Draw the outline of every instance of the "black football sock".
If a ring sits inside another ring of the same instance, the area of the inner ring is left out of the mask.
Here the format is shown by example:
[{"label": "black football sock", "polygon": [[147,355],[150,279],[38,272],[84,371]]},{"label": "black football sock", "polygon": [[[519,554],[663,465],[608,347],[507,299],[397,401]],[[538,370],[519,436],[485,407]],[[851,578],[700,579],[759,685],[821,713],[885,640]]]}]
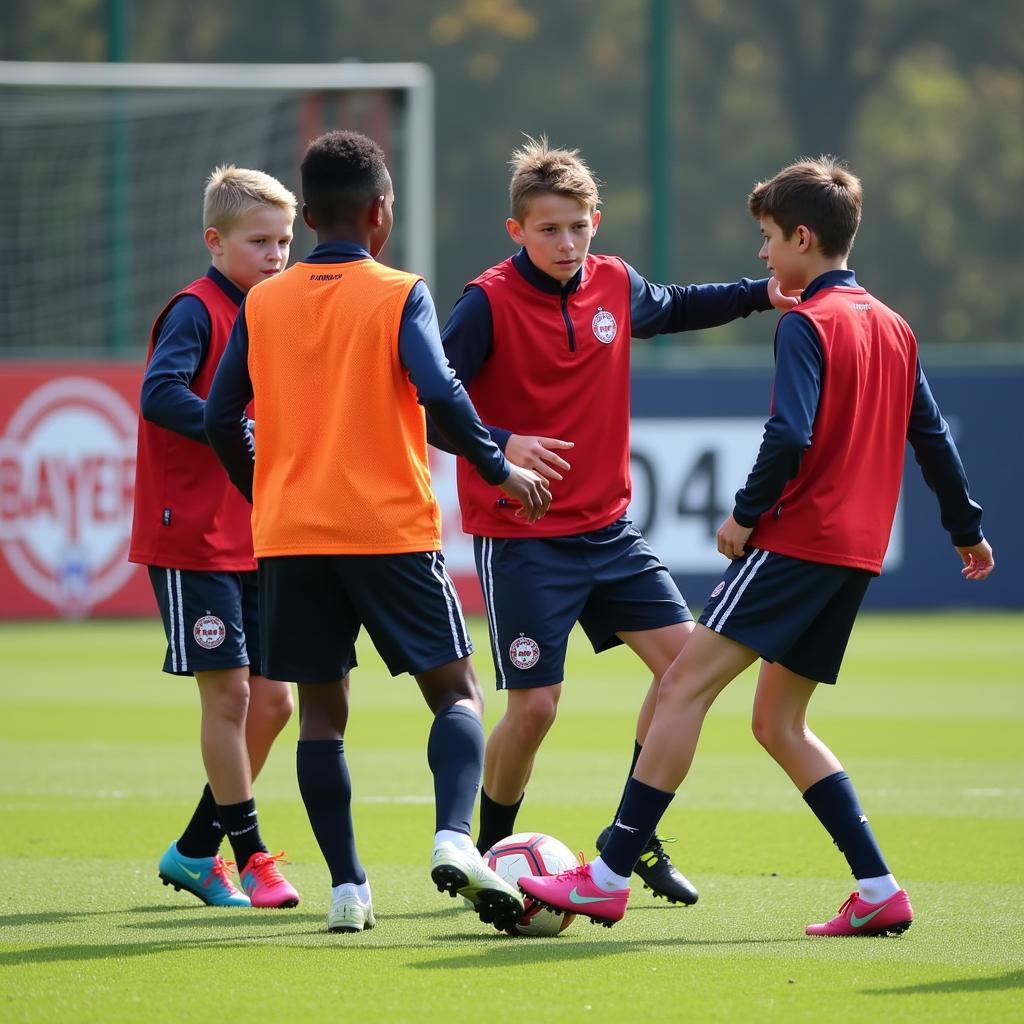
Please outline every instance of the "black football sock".
[{"label": "black football sock", "polygon": [[434,717],[427,743],[427,761],[434,778],[435,804],[435,831],[450,830],[470,835],[472,816],[482,769],[484,745],[484,736],[482,722],[478,715],[468,707],[457,705],[442,710]]},{"label": "black football sock", "polygon": [[366,882],[366,874],[357,854],[351,810],[351,780],[344,753],[344,741],[340,740],[300,740],[297,745],[296,766],[299,789],[313,832],[330,871],[332,887],[347,883],[361,884]]},{"label": "black football sock", "polygon": [[499,841],[513,834],[517,815],[526,794],[521,795],[517,802],[511,805],[500,804],[492,800],[485,791],[481,789],[479,832],[476,847],[482,855]]},{"label": "black football sock", "polygon": [[243,871],[251,857],[256,852],[268,852],[260,837],[255,801],[252,797],[246,801],[230,805],[217,805],[218,819],[230,842],[239,871]]},{"label": "black football sock", "polygon": [[600,855],[601,860],[614,873],[627,877],[632,873],[633,867],[650,840],[659,822],[675,795],[654,788],[631,777],[626,785],[621,806],[608,839]]},{"label": "black football sock", "polygon": [[876,878],[890,873],[850,780],[845,772],[837,772],[815,783],[802,796],[845,857],[855,878]]},{"label": "black football sock", "polygon": [[224,833],[218,821],[217,807],[208,783],[203,789],[201,797],[189,823],[176,844],[179,852],[184,856],[192,858],[200,858],[213,857],[217,855]]},{"label": "black football sock", "polygon": [[[634,772],[638,760],[642,750],[642,746],[640,742],[635,740],[631,764],[627,777],[627,779],[631,778]],[[619,804],[612,819],[612,823],[619,817],[625,797],[625,786],[622,795],[620,798]]]}]

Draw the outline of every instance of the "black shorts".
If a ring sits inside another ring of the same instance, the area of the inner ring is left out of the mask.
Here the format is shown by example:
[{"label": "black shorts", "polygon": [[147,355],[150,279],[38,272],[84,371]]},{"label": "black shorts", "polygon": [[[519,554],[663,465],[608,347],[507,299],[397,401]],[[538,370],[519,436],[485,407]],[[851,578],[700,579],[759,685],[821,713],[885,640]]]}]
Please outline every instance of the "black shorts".
[{"label": "black shorts", "polygon": [[715,587],[699,620],[702,625],[753,649],[763,660],[779,663],[796,674],[822,683],[836,682],[857,613],[873,574],[866,570],[810,562],[748,546],[746,556],[731,563],[722,581]]},{"label": "black shorts", "polygon": [[582,534],[549,538],[473,538],[477,565],[487,613],[499,689],[530,688],[562,682],[568,636],[578,620],[597,653],[621,644],[618,632],[651,630],[692,620],[692,616],[671,576],[636,527],[625,517],[604,528]]},{"label": "black shorts", "polygon": [[473,650],[458,597],[439,551],[385,555],[308,555],[261,558],[258,568],[263,659],[271,678],[284,678],[303,683],[330,682],[344,677],[357,664],[355,642],[362,625],[393,676],[404,672],[418,674],[467,656]]},{"label": "black shorts", "polygon": [[260,640],[256,572],[207,572],[151,567],[148,571],[160,611],[168,644],[163,667],[166,673],[189,676],[198,671],[213,671],[249,666],[251,675],[261,675]]}]

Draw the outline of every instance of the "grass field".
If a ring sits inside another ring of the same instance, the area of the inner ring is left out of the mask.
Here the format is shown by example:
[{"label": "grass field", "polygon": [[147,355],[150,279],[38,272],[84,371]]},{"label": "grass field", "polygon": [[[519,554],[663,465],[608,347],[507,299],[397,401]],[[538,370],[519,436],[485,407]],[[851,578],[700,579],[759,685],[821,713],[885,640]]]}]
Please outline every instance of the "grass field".
[{"label": "grass field", "polygon": [[[557,939],[515,939],[484,930],[474,916],[434,890],[427,875],[433,820],[424,748],[429,716],[408,677],[390,680],[369,646],[354,677],[349,752],[361,853],[372,883],[379,926],[358,936],[329,935],[324,927],[329,881],[296,792],[293,722],[256,787],[264,835],[274,850],[285,848],[304,903],[291,911],[213,910],[158,884],[155,860],[186,821],[202,785],[193,686],[158,673],[162,636],[157,622],[0,625],[0,1021],[160,1021],[475,1021],[511,1017],[525,1020],[1014,1021],[1024,1020],[1024,881],[1024,615],[864,616],[855,633],[840,686],[818,694],[814,727],[842,755],[898,878],[909,890],[919,918],[904,937],[879,940],[814,940],[803,936],[804,923],[832,914],[850,889],[845,864],[781,772],[757,747],[748,726],[752,676],[737,681],[711,713],[691,776],[663,823],[663,832],[680,837],[671,852],[703,894],[694,909],[673,908],[640,891],[625,921],[609,931],[579,921]],[[616,803],[631,752],[633,717],[647,683],[627,653],[593,656],[575,635],[560,716],[542,753],[519,823],[587,851]],[[504,698],[489,692],[488,720],[495,721]],[[481,679],[491,678],[487,653],[476,659]]]}]

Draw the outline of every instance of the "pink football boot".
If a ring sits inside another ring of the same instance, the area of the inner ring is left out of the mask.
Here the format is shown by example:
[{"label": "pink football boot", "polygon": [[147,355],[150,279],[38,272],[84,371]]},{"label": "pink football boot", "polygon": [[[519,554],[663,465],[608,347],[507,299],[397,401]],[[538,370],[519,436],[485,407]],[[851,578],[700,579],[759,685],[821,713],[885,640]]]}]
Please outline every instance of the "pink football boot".
[{"label": "pink football boot", "polygon": [[629,888],[610,891],[601,888],[593,882],[589,864],[583,864],[550,877],[528,875],[517,879],[521,891],[542,905],[556,912],[579,914],[586,916],[594,923],[599,923],[609,928],[624,917],[630,892]]},{"label": "pink football boot", "polygon": [[300,898],[297,892],[278,870],[276,862],[283,858],[283,853],[273,856],[268,853],[258,852],[253,854],[240,874],[241,887],[249,897],[252,907],[273,908],[285,908],[297,906]]},{"label": "pink football boot", "polygon": [[914,915],[906,890],[902,889],[887,899],[877,903],[870,903],[860,898],[858,892],[853,892],[840,908],[837,916],[824,923],[808,925],[805,930],[807,935],[842,936],[899,934],[910,928]]}]

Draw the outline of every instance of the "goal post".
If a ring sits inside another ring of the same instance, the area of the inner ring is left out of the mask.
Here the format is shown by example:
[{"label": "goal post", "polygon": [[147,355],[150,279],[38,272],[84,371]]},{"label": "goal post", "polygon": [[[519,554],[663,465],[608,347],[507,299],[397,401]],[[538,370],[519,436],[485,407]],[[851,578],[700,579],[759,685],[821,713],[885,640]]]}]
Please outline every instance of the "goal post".
[{"label": "goal post", "polygon": [[[227,64],[0,62],[0,220],[4,225],[5,245],[0,248],[0,270],[6,283],[0,299],[0,357],[130,355],[145,347],[151,322],[172,292],[203,272],[207,261],[201,238],[202,191],[209,171],[221,162],[256,167],[274,175],[299,194],[298,168],[306,143],[321,131],[350,127],[374,137],[385,148],[396,185],[395,229],[384,260],[434,280],[434,94],[432,73],[426,65],[413,63]],[[298,218],[292,258],[301,257],[315,242]]]}]

